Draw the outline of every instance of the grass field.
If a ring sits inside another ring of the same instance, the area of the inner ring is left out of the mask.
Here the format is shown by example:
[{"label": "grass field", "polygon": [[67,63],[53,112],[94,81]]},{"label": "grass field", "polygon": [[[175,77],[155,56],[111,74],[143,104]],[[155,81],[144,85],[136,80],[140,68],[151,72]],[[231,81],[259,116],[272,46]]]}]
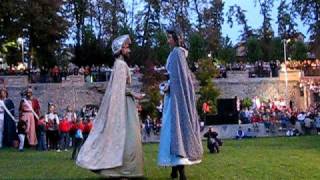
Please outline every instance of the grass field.
[{"label": "grass field", "polygon": [[[268,179],[285,180],[302,179],[306,180],[313,179],[320,179],[320,136],[306,136],[302,137],[292,137],[264,138],[250,139],[238,141],[234,140],[227,140],[225,141],[220,154],[209,154],[207,150],[205,152],[203,160],[201,164],[186,168],[188,179],[224,179],[228,180],[233,179],[250,179],[255,180]],[[71,152],[39,152],[32,150],[27,150],[24,152],[18,152],[14,149],[0,149],[0,179],[99,179],[99,176],[84,169],[79,168],[70,160]],[[145,168],[144,166],[146,179],[168,179],[171,168],[161,168],[156,165],[158,144],[144,144]],[[203,143],[204,147],[206,148],[206,143]]]}]

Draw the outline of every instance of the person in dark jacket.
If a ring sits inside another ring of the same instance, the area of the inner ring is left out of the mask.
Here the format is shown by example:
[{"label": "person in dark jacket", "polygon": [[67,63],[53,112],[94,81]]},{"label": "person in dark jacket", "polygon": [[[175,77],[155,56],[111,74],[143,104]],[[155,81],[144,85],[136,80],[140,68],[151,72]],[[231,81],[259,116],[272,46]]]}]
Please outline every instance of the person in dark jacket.
[{"label": "person in dark jacket", "polygon": [[209,129],[207,133],[205,133],[204,137],[207,137],[207,146],[211,154],[212,153],[216,153],[214,152],[219,153],[220,151],[219,145],[220,146],[222,146],[222,141],[217,137],[218,135],[218,133],[212,130],[214,129],[210,128]]}]

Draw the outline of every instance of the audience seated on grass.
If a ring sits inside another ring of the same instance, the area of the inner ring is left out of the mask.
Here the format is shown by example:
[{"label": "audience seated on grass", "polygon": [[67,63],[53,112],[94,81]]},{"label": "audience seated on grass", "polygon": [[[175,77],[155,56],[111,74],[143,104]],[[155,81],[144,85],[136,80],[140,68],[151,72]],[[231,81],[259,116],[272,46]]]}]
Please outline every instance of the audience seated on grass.
[{"label": "audience seated on grass", "polygon": [[240,125],[236,133],[236,139],[243,139],[245,135]]},{"label": "audience seated on grass", "polygon": [[300,136],[301,134],[298,129],[297,129],[293,128],[295,129],[290,129],[286,132],[286,136]]}]

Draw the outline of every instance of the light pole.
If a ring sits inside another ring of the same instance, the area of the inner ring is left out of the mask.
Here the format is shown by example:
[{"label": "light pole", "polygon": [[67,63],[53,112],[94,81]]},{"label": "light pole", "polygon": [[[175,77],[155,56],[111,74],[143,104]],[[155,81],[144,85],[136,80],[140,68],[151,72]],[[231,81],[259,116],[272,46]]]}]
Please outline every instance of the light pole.
[{"label": "light pole", "polygon": [[21,45],[21,53],[22,63],[24,63],[24,42],[23,38],[19,37],[17,40],[17,43]]},{"label": "light pole", "polygon": [[287,63],[286,50],[287,44],[292,40],[288,39],[284,39],[283,41],[284,51],[284,57],[285,69],[284,67],[285,75],[285,93],[286,105],[288,101],[288,78],[287,67]]}]

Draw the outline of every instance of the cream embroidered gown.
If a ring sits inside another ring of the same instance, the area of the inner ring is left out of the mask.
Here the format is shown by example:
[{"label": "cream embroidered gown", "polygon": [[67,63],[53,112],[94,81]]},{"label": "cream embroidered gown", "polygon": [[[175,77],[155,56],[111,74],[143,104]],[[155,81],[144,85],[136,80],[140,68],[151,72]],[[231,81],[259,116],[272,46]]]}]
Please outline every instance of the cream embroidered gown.
[{"label": "cream embroidered gown", "polygon": [[110,80],[99,110],[98,114],[93,123],[93,127],[86,141],[83,145],[80,151],[76,162],[78,166],[91,170],[107,177],[143,177],[143,159],[139,120],[134,100],[127,87],[131,82],[131,78],[129,68],[126,63],[122,58],[118,58],[115,62]]}]

